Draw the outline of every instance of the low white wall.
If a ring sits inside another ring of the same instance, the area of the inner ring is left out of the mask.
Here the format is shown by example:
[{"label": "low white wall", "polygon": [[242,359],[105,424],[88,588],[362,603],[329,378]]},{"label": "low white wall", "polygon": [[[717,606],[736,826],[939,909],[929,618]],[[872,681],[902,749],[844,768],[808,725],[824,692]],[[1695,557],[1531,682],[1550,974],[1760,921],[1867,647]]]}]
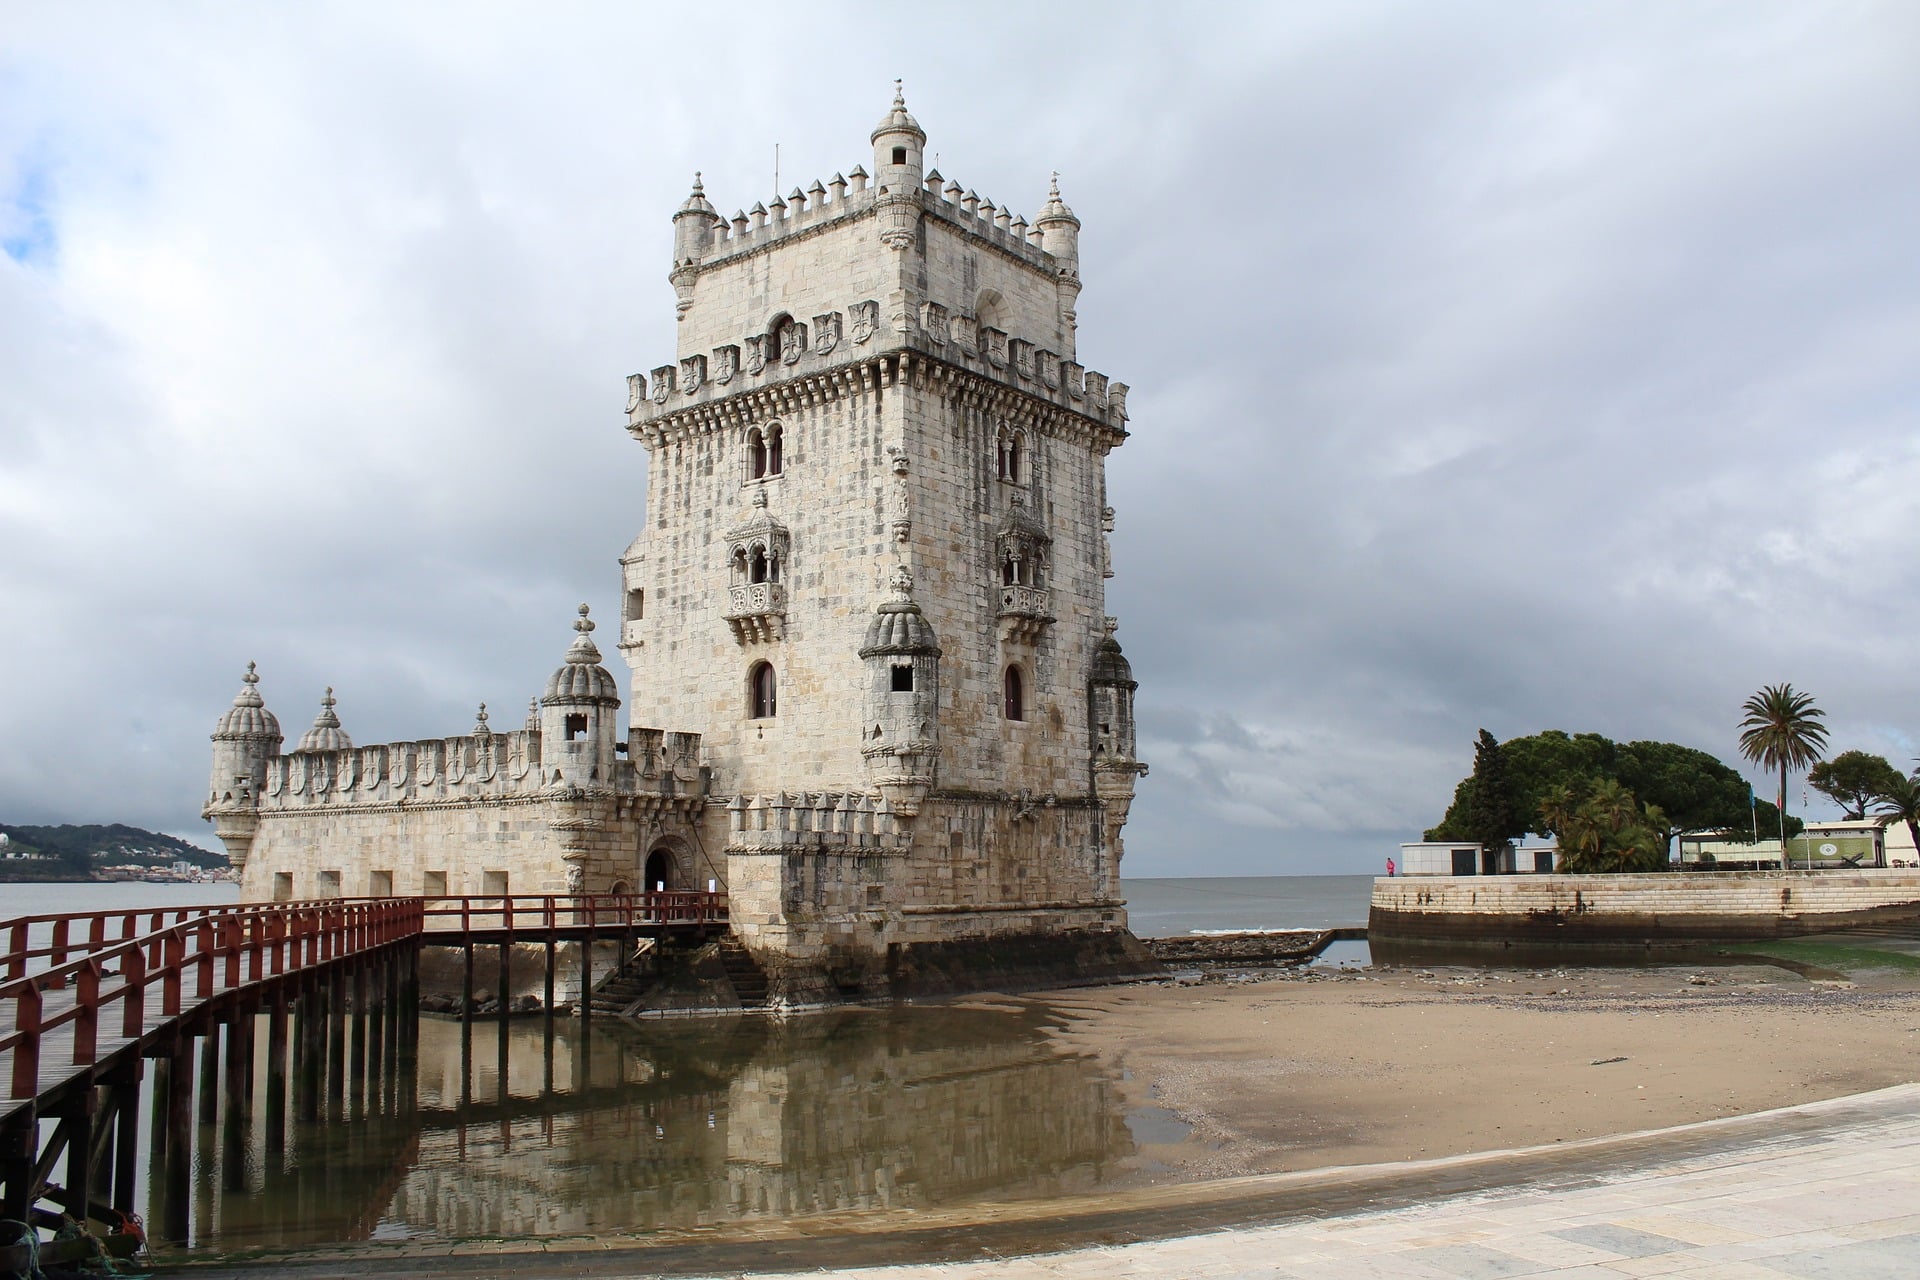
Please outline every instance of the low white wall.
[{"label": "low white wall", "polygon": [[1711,873],[1675,872],[1628,875],[1548,875],[1396,878],[1376,877],[1371,898],[1371,928],[1385,937],[1542,940],[1559,933],[1567,940],[1623,940],[1623,935],[1761,936],[1805,931],[1831,917],[1910,908],[1920,916],[1920,873],[1896,868],[1851,871]]}]

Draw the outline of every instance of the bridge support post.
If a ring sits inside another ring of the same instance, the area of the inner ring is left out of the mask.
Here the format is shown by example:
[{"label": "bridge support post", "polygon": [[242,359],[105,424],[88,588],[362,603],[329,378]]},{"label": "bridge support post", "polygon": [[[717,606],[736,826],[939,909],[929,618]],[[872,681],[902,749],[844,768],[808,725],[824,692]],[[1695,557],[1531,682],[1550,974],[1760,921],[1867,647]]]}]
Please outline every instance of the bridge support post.
[{"label": "bridge support post", "polygon": [[246,1188],[246,1150],[249,1142],[252,1116],[252,1046],[255,1028],[252,1008],[244,1005],[233,1012],[226,1029],[224,1090],[225,1104],[222,1126],[222,1160],[223,1188],[230,1192],[244,1192]]},{"label": "bridge support post", "polygon": [[167,1063],[167,1094],[165,1107],[167,1118],[165,1169],[159,1229],[160,1239],[185,1244],[190,1235],[190,1201],[193,1136],[193,1053],[192,1036],[183,1030],[176,1043],[175,1051]]},{"label": "bridge support post", "polygon": [[266,1148],[272,1154],[284,1152],[287,1096],[288,1011],[286,994],[283,989],[274,991],[269,1000],[269,1019],[267,1053],[267,1074],[265,1106]]},{"label": "bridge support post", "polygon": [[199,1074],[197,1078],[198,1094],[198,1123],[202,1126],[214,1126],[218,1120],[220,1075],[219,1056],[220,1023],[208,1020],[201,1030]]},{"label": "bridge support post", "polygon": [[369,1052],[368,976],[364,959],[353,962],[350,1085],[350,1115],[363,1118],[367,1110],[367,1075]]},{"label": "bridge support post", "polygon": [[0,1217],[26,1222],[33,1200],[37,1136],[36,1109],[30,1104],[21,1108],[0,1127]]},{"label": "bridge support post", "polygon": [[338,971],[325,974],[325,993],[328,1012],[326,1051],[327,1107],[328,1117],[336,1122],[344,1119],[346,1068],[346,1017],[347,985]]},{"label": "bridge support post", "polygon": [[113,1174],[109,1197],[112,1208],[128,1215],[137,1212],[135,1201],[141,1098],[144,1062],[135,1056],[116,1079],[113,1086],[116,1096],[114,1127]]}]

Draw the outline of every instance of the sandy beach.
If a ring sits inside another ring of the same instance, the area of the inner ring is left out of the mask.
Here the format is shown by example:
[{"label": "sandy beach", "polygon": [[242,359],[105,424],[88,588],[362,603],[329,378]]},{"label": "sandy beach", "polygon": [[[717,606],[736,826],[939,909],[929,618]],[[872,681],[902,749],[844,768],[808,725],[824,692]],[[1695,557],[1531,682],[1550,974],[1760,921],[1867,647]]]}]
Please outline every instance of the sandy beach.
[{"label": "sandy beach", "polygon": [[1037,997],[1062,1045],[1102,1060],[1147,1113],[1137,1130],[1139,1178],[1150,1183],[1456,1155],[1665,1127],[1845,1095],[1920,1079],[1920,986],[1910,974],[1883,972],[1848,981],[1814,981],[1774,966],[1754,965],[1698,969],[1376,970],[1336,975],[1321,972],[1257,981],[1123,987]]}]

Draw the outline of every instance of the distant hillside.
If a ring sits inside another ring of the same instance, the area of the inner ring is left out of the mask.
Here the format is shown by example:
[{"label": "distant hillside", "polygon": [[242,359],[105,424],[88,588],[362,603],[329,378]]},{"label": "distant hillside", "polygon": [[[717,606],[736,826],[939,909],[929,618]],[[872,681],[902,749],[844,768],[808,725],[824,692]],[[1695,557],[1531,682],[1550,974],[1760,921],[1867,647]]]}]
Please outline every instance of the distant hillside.
[{"label": "distant hillside", "polygon": [[119,824],[103,825],[20,826],[0,824],[0,833],[8,837],[7,845],[0,847],[0,879],[89,879],[97,867],[122,865],[167,866],[180,860],[201,868],[224,869],[229,865],[226,857],[171,836]]}]

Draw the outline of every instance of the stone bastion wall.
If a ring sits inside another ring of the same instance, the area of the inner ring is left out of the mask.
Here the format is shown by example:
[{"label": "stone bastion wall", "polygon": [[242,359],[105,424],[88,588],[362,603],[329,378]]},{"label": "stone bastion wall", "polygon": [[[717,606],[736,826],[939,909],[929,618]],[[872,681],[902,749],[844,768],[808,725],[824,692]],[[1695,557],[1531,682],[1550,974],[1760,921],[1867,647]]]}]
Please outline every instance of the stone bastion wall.
[{"label": "stone bastion wall", "polygon": [[1663,945],[1789,937],[1889,922],[1920,921],[1920,875],[1906,870],[1864,870],[1843,872],[1658,873],[1609,875],[1542,875],[1375,878],[1368,917],[1370,943],[1423,942],[1462,945],[1568,944]]}]

